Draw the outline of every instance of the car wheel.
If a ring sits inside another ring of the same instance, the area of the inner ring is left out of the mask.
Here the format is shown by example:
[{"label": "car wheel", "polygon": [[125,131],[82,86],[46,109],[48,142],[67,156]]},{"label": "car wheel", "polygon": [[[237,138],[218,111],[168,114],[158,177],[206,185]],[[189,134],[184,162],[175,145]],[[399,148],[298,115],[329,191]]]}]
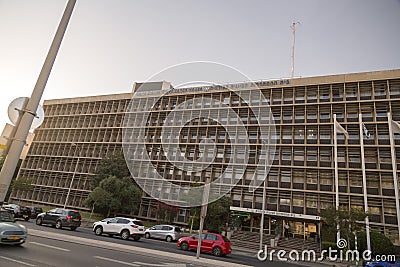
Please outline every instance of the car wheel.
[{"label": "car wheel", "polygon": [[78,228],[75,226],[71,226],[70,230],[71,229],[73,231],[74,231]]},{"label": "car wheel", "polygon": [[149,233],[145,233],[145,238],[148,239],[150,238],[150,234]]},{"label": "car wheel", "polygon": [[38,217],[36,220],[36,224],[38,225],[42,225],[42,221],[43,222],[41,217]]},{"label": "car wheel", "polygon": [[142,238],[140,236],[136,235],[132,238],[136,241],[138,241]]},{"label": "car wheel", "polygon": [[173,240],[171,236],[167,236],[166,239],[167,242],[172,242],[172,240]]},{"label": "car wheel", "polygon": [[103,230],[102,226],[97,226],[95,229],[95,234],[99,236],[102,235],[103,231]]},{"label": "car wheel", "polygon": [[212,250],[212,254],[216,256],[222,256],[222,251],[220,247],[216,247]]},{"label": "car wheel", "polygon": [[189,247],[187,242],[182,242],[181,245],[181,249],[185,251],[186,251],[190,248]]},{"label": "car wheel", "polygon": [[61,229],[62,228],[62,224],[61,220],[57,220],[56,224],[55,225],[56,229]]},{"label": "car wheel", "polygon": [[123,230],[121,233],[121,238],[124,240],[128,240],[130,236],[130,234],[129,230]]}]

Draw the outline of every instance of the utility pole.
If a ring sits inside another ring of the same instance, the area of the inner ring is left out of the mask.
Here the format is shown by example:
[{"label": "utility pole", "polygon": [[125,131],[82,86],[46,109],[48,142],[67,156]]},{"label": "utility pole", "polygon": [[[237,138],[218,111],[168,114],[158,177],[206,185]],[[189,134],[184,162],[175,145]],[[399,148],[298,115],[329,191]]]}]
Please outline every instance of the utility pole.
[{"label": "utility pole", "polygon": [[0,203],[3,203],[14,173],[28,134],[34,118],[36,115],[36,111],[42,96],[52,68],[55,60],[73,10],[76,0],[69,0],[55,35],[35,86],[31,96],[26,105],[21,112],[21,118],[19,123],[16,127],[15,136],[11,142],[9,151],[0,173]]}]

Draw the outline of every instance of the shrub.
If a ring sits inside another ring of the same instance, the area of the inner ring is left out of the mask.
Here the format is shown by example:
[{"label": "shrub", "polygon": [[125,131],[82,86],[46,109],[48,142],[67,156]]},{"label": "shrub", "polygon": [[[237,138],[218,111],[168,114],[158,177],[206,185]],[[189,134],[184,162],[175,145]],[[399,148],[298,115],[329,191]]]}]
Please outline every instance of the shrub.
[{"label": "shrub", "polygon": [[[395,251],[395,247],[389,238],[388,238],[383,234],[379,232],[371,231],[370,233],[370,237],[372,254],[373,256],[378,255],[390,255],[395,254],[396,250]],[[366,250],[367,250],[366,239],[366,234],[364,231],[357,234],[358,240],[358,249],[361,253]]]},{"label": "shrub", "polygon": [[337,245],[335,242],[323,241],[322,242],[322,250],[326,250],[328,251],[330,247],[333,250],[338,250]]}]

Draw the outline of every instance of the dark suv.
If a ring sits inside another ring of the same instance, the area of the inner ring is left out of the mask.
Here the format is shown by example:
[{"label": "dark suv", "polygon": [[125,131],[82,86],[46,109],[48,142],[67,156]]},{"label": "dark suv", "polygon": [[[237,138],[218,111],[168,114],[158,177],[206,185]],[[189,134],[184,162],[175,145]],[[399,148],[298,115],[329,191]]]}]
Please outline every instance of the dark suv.
[{"label": "dark suv", "polygon": [[40,207],[31,206],[27,206],[29,209],[30,207],[31,213],[31,217],[29,218],[34,219],[36,218],[38,214],[43,213],[43,209]]},{"label": "dark suv", "polygon": [[74,230],[81,225],[82,218],[79,212],[75,210],[64,209],[60,208],[57,208],[37,215],[36,222],[37,225],[48,224],[54,226],[58,229],[60,229],[63,227],[68,227],[72,230]]},{"label": "dark suv", "polygon": [[28,221],[29,220],[31,216],[31,212],[30,208],[26,207],[27,206],[22,206],[14,204],[6,204],[8,205],[4,205],[3,208],[9,211],[13,214],[14,218],[22,218],[26,221]]}]

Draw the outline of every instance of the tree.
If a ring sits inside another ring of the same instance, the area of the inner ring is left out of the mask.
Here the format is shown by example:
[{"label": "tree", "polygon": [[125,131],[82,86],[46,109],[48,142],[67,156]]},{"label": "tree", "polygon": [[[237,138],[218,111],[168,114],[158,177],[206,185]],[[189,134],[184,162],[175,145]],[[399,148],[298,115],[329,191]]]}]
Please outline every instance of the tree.
[{"label": "tree", "polygon": [[118,178],[114,176],[109,176],[101,181],[98,187],[95,188],[89,195],[84,204],[88,207],[94,207],[94,210],[101,213],[106,216],[110,216],[111,213],[128,213],[137,212],[139,208],[142,193],[140,189],[137,185],[132,182],[131,178],[127,177],[123,178]]},{"label": "tree", "polygon": [[5,156],[0,156],[0,170],[1,170],[5,160]]},{"label": "tree", "polygon": [[118,152],[109,158],[101,160],[97,169],[96,175],[93,180],[92,183],[93,190],[85,201],[85,205],[89,208],[94,208],[94,211],[109,217],[111,213],[128,213],[137,212],[139,208],[142,194],[141,188],[136,184],[130,176],[130,173],[122,153]]},{"label": "tree", "polygon": [[12,181],[10,187],[10,191],[19,192],[25,192],[31,190],[32,190],[33,187],[32,182],[33,184],[33,179],[31,178],[23,177],[19,177],[19,178]]},{"label": "tree", "polygon": [[[324,221],[326,228],[325,226],[326,235],[331,237],[336,235],[337,229],[337,225],[339,225],[341,236],[346,236],[348,241],[353,240],[354,236],[353,232],[354,233],[360,231],[363,225],[357,222],[363,221],[369,214],[363,211],[363,210],[351,208],[352,209],[348,210],[341,208],[337,211],[335,207],[331,207],[324,210],[320,214]],[[335,241],[333,237],[333,240],[325,240],[328,241]]]},{"label": "tree", "polygon": [[158,204],[156,208],[155,207],[155,211],[158,223],[165,223],[170,224],[174,222],[174,218],[175,219],[178,212],[178,207],[170,205],[160,202],[158,202]]},{"label": "tree", "polygon": [[[204,223],[204,229],[213,232],[221,232],[222,229],[225,229],[226,222],[228,222],[231,203],[231,199],[225,196],[221,198],[209,204],[208,203],[207,214]],[[195,207],[197,216],[190,217],[193,222],[193,228],[198,230],[199,221],[199,217],[200,209]]]},{"label": "tree", "polygon": [[[16,168],[10,185],[8,189],[7,193],[5,197],[5,201],[7,201],[9,198],[13,189],[12,186],[12,185],[16,178],[19,171],[20,166],[22,161],[20,160],[19,160]],[[1,170],[4,164],[4,162],[6,158],[6,156],[0,156],[0,170]]]},{"label": "tree", "polygon": [[22,192],[31,190],[33,187],[32,182],[33,184],[33,180],[32,178],[20,177],[19,178],[13,181],[12,182],[10,187],[11,187],[13,191],[22,191]]},{"label": "tree", "polygon": [[[370,233],[371,245],[372,255],[373,257],[377,255],[394,255],[396,254],[396,250],[394,245],[393,244],[390,239],[383,234],[375,231],[371,231]],[[363,231],[357,234],[358,240],[358,250],[360,254],[367,249],[366,237],[366,233],[367,232]]]},{"label": "tree", "polygon": [[97,167],[96,174],[93,178],[91,182],[92,188],[96,188],[100,183],[103,180],[111,176],[114,176],[120,178],[127,177],[131,177],[130,172],[126,164],[126,162],[123,153],[118,151],[113,155],[109,158],[102,159]]}]

